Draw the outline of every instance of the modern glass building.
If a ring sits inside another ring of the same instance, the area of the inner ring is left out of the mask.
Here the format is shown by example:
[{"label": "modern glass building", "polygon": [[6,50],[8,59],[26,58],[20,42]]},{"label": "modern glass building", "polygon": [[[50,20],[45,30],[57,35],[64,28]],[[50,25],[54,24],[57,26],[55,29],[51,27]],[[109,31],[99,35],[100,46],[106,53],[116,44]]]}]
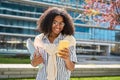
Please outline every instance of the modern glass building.
[{"label": "modern glass building", "polygon": [[25,54],[29,53],[26,48],[26,40],[29,38],[35,39],[33,38],[38,34],[35,29],[36,29],[36,22],[42,13],[49,7],[55,6],[59,7],[63,7],[66,8],[69,13],[72,17],[74,21],[75,29],[75,33],[74,35],[77,41],[77,46],[76,44],[77,51],[76,49],[77,55],[92,56],[90,55],[103,56],[120,56],[120,29],[118,28],[117,28],[114,30],[108,30],[107,28],[108,24],[106,23],[101,23],[100,25],[96,25],[96,24],[93,20],[88,17],[83,17],[83,8],[82,4],[84,3],[84,0],[0,0],[0,53],[3,54],[7,53],[10,54]]}]

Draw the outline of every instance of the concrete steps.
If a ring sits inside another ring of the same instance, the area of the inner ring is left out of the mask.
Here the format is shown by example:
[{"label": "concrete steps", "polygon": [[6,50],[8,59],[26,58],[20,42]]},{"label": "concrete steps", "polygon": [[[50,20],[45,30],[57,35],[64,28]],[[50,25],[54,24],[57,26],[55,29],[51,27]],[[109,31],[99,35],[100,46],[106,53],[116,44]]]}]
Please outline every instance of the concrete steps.
[{"label": "concrete steps", "polygon": [[[90,65],[86,64],[82,65],[78,64],[75,66],[75,69],[72,73],[71,77],[81,77],[96,76],[120,76],[120,64],[116,65],[118,64],[114,65],[116,64],[112,65],[98,65],[92,64]],[[31,64],[0,64],[0,78],[35,78],[37,74],[38,69],[37,67],[35,68],[30,65]]]},{"label": "concrete steps", "polygon": [[0,78],[31,78],[36,76],[38,69],[39,68],[35,68],[33,67],[29,64],[0,64]]},{"label": "concrete steps", "polygon": [[120,65],[76,65],[76,69],[72,72],[72,76],[75,77],[83,77],[96,76],[120,76]]},{"label": "concrete steps", "polygon": [[120,56],[93,56],[95,55],[92,56],[88,55],[90,56],[78,55],[77,54],[78,63],[81,63],[82,61],[87,62],[94,62],[92,63],[96,62],[100,63],[105,62],[109,63],[110,62],[114,63],[119,62],[120,64]]}]

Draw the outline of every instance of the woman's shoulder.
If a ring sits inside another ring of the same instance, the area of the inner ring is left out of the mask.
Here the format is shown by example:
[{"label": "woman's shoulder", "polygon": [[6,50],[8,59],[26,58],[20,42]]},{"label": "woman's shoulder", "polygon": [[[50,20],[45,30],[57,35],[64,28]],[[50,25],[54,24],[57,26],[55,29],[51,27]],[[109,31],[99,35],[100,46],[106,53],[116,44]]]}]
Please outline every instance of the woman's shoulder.
[{"label": "woman's shoulder", "polygon": [[64,39],[64,40],[68,40],[70,43],[70,45],[76,45],[76,38],[75,40],[74,36],[70,35],[67,35]]},{"label": "woman's shoulder", "polygon": [[34,44],[35,42],[37,45],[38,41],[41,41],[44,35],[42,32],[41,34],[37,35],[36,36],[34,40]]},{"label": "woman's shoulder", "polygon": [[37,38],[42,39],[44,35],[43,33],[42,33],[38,35],[34,38]]},{"label": "woman's shoulder", "polygon": [[72,35],[66,35],[64,39],[66,39],[76,41],[75,37]]}]

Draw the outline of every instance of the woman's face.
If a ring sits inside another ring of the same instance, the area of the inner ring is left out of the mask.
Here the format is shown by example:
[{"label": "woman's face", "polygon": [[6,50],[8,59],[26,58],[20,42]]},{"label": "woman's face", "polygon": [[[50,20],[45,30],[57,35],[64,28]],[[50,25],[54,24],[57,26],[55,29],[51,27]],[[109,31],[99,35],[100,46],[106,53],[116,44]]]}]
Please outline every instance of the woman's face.
[{"label": "woman's face", "polygon": [[53,21],[52,26],[52,34],[56,35],[60,35],[59,34],[63,29],[65,24],[63,20],[63,17],[61,16],[56,16]]}]

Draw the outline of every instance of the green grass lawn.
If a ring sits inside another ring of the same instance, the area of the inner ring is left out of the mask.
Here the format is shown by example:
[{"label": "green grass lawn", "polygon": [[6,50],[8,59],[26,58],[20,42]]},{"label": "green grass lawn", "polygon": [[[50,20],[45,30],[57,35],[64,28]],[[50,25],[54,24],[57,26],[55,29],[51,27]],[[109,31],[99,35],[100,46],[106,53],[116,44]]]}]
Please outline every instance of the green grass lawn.
[{"label": "green grass lawn", "polygon": [[[21,55],[11,56],[0,55],[0,64],[30,64],[30,60],[28,55],[26,56]],[[74,78],[69,79],[71,80],[120,80],[120,76],[115,76],[113,77],[88,77]],[[3,80],[36,80],[34,79],[2,79]],[[0,80],[1,80],[1,79],[0,79]]]},{"label": "green grass lawn", "polygon": [[[72,78],[69,80],[120,80],[120,76],[115,76],[117,77],[90,77],[84,78],[86,77],[78,78]],[[1,79],[4,80],[36,80],[34,79]]]},{"label": "green grass lawn", "polygon": [[0,64],[30,64],[30,59],[25,59],[19,58],[15,59],[17,58],[0,58]]},{"label": "green grass lawn", "polygon": [[120,80],[120,76],[116,77],[93,77],[81,78],[72,78],[69,80]]},{"label": "green grass lawn", "polygon": [[10,56],[6,55],[0,55],[0,64],[30,64],[30,59],[28,55],[14,55]]}]

